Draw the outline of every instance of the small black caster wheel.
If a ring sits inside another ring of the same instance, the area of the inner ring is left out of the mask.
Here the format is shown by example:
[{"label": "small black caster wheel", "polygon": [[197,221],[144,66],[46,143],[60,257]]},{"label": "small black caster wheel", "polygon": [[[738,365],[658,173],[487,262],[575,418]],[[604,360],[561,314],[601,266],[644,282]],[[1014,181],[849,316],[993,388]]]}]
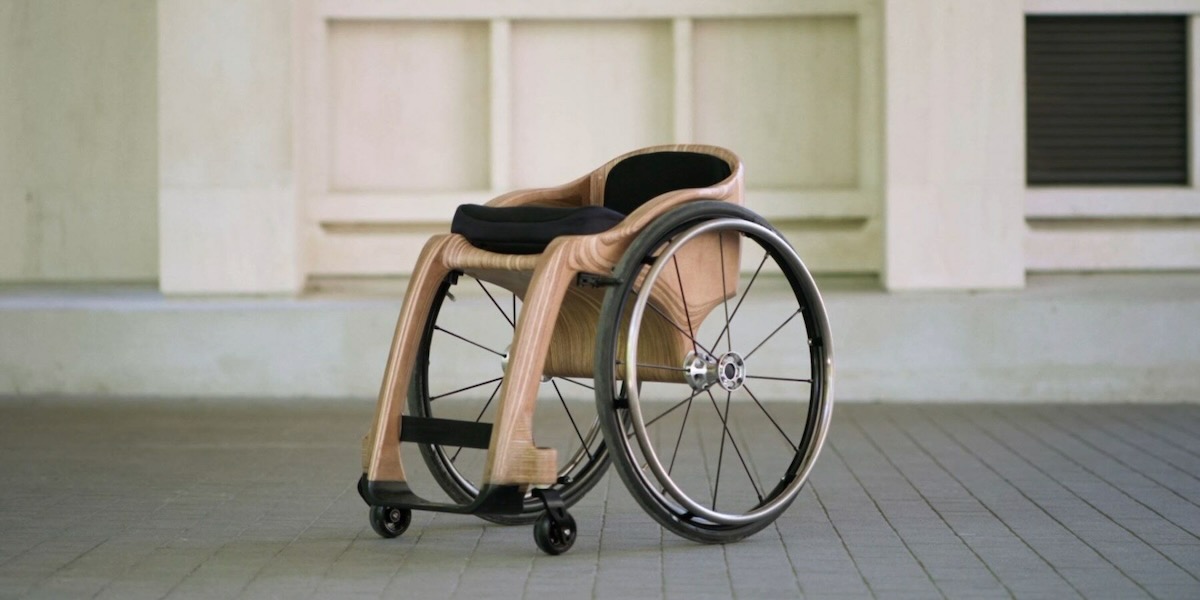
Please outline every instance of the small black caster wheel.
[{"label": "small black caster wheel", "polygon": [[577,532],[575,520],[570,514],[563,511],[561,516],[557,519],[552,519],[548,513],[541,514],[534,523],[533,533],[536,544],[544,552],[551,555],[559,555],[570,549],[575,541]]},{"label": "small black caster wheel", "polygon": [[369,513],[369,520],[372,527],[377,534],[384,538],[395,538],[404,533],[412,521],[412,513],[411,509],[382,506],[371,506]]}]

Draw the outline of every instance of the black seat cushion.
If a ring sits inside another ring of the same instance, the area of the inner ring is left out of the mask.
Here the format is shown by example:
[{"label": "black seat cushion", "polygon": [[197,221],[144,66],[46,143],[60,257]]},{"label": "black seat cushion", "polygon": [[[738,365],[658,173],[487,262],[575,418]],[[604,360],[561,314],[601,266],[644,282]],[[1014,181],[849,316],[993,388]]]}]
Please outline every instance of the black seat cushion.
[{"label": "black seat cushion", "polygon": [[694,152],[676,151],[662,151],[632,156],[621,161],[610,170],[605,180],[604,197],[604,206],[626,215],[631,213],[646,202],[664,193],[681,189],[708,187],[724,180],[731,174],[731,168],[725,160],[712,155]]},{"label": "black seat cushion", "polygon": [[680,151],[663,151],[631,156],[621,161],[610,170],[605,181],[604,206],[591,206],[572,208],[525,206],[499,208],[476,205],[460,205],[452,220],[451,231],[464,236],[473,246],[494,252],[510,254],[534,254],[543,252],[552,239],[562,235],[584,235],[597,233],[610,229],[648,200],[667,192],[682,189],[707,187],[721,182],[732,173],[726,160],[708,154]]},{"label": "black seat cushion", "polygon": [[614,210],[599,206],[590,206],[574,208],[531,206],[505,207],[501,208],[470,204],[458,206],[452,221],[451,232],[463,235],[474,246],[497,253],[514,254],[534,254],[543,252],[552,239],[562,235],[582,235],[599,233],[613,227],[623,219],[624,215]]}]

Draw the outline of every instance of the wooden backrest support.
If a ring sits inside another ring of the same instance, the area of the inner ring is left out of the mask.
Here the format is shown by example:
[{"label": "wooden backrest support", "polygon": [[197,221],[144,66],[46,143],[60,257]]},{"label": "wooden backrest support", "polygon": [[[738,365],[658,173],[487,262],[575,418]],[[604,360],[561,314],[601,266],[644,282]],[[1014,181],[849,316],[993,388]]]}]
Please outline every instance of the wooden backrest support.
[{"label": "wooden backrest support", "polygon": [[608,172],[605,178],[602,205],[627,215],[648,201],[664,193],[683,189],[707,188],[723,181],[731,175],[732,169],[727,161],[712,154],[690,151],[665,150],[633,155],[619,160]]},{"label": "wooden backrest support", "polygon": [[[727,298],[733,296],[738,284],[740,253],[737,236],[726,233],[723,238],[715,234],[704,234],[679,252],[657,283],[649,301],[664,314],[669,315],[674,324],[663,318],[658,311],[645,311],[639,341],[640,362],[678,367],[693,343],[677,329],[676,324],[690,324],[697,331],[706,317]],[[593,201],[629,215],[648,202],[664,195],[683,190],[707,190],[694,196],[700,198],[742,204],[742,170],[736,156],[723,149],[703,146],[674,146],[645,149],[616,159],[593,173]],[[599,290],[572,288],[568,292],[557,320],[545,369],[546,375],[591,377],[594,336],[602,294]],[[642,381],[676,381],[680,372],[643,368],[638,371]],[[625,347],[623,332],[620,344]],[[650,224],[639,223],[639,229]]]}]

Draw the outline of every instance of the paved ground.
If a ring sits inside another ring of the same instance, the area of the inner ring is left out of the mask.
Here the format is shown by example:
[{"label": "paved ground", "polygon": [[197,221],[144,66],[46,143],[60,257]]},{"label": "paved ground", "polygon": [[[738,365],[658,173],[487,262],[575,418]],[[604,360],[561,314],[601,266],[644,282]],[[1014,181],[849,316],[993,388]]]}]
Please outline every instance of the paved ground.
[{"label": "paved ground", "polygon": [[413,598],[795,598],[1004,598],[1200,598],[1200,406],[839,406],[826,450],[798,501],[774,526],[740,543],[717,547],[694,544],[665,533],[643,514],[613,474],[573,510],[582,532],[571,553],[553,558],[536,551],[528,527],[498,527],[470,517],[418,513],[407,535],[392,541],[374,535],[353,487],[358,467],[358,440],[369,418],[372,403],[77,401],[7,399],[0,401],[0,596],[57,598],[378,597]]}]

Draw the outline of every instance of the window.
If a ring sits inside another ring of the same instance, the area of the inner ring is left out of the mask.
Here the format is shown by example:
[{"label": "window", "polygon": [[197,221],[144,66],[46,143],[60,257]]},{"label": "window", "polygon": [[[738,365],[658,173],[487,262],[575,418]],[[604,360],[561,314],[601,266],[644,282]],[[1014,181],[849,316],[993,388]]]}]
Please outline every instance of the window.
[{"label": "window", "polygon": [[1026,22],[1027,147],[1027,182],[1031,185],[1187,185],[1189,172],[1188,139],[1187,19],[1181,16],[1029,16]]}]

